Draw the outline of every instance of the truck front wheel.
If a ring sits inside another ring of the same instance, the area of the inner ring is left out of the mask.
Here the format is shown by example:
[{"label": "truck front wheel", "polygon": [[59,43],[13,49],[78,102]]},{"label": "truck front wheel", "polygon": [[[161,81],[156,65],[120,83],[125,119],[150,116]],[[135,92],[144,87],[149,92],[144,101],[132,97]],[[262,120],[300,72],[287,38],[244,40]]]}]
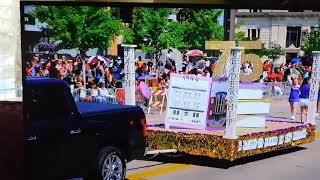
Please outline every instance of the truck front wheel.
[{"label": "truck front wheel", "polygon": [[98,179],[101,180],[122,180],[125,178],[126,172],[126,168],[125,159],[121,153],[117,148],[109,147],[102,149],[99,154],[98,167]]}]

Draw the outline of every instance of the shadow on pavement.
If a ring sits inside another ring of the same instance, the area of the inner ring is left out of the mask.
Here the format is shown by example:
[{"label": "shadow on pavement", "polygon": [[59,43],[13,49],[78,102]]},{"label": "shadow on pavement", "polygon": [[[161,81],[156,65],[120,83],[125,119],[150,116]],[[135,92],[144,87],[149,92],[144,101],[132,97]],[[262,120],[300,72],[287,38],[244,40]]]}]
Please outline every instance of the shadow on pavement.
[{"label": "shadow on pavement", "polygon": [[205,156],[197,156],[185,154],[182,154],[182,156],[176,157],[169,156],[164,154],[160,154],[156,157],[150,160],[154,161],[166,163],[189,164],[199,166],[213,167],[216,168],[227,169],[234,166],[246,164],[248,163],[266,159],[269,158],[282,155],[291,153],[299,151],[306,149],[307,148],[301,147],[295,147],[293,148],[287,149],[274,152],[265,153],[265,154],[251,156],[238,159],[232,162],[230,161],[207,157]]},{"label": "shadow on pavement", "polygon": [[127,171],[134,170],[142,169],[146,168],[159,166],[167,163],[164,162],[161,162],[156,164],[150,165],[142,166],[134,168],[128,168]]}]

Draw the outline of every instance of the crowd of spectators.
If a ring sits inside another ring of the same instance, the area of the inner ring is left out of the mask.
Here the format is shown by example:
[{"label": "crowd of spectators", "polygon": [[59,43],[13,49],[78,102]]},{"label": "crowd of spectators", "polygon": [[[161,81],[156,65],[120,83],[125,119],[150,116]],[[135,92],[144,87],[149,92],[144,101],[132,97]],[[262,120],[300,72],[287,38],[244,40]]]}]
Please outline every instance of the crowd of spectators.
[{"label": "crowd of spectators", "polygon": [[287,82],[288,80],[292,80],[292,78],[299,78],[299,80],[303,80],[304,78],[309,77],[312,70],[312,66],[304,66],[300,64],[302,63],[294,63],[296,64],[289,63],[280,65],[280,67],[274,67],[273,63],[270,63],[272,62],[268,60],[263,63],[263,72],[260,81],[263,82]]},{"label": "crowd of spectators", "polygon": [[[63,55],[55,55],[44,58],[34,53],[26,64],[25,68],[26,76],[32,76],[56,78],[65,80],[67,84],[71,87],[74,93],[78,94],[77,100],[84,101],[100,101],[105,102],[115,95],[115,90],[122,87],[124,80],[124,62],[122,58],[118,57],[90,57],[92,58],[98,58],[89,62],[88,57],[82,58],[78,55],[74,58]],[[178,72],[175,60],[171,58],[169,50],[165,63],[161,61],[156,61],[153,59],[146,61],[140,55],[135,62],[135,75],[137,87],[142,78],[152,77],[157,79],[148,84],[152,89],[165,89],[169,87],[170,75],[172,73],[191,74],[199,76],[210,77],[213,71],[213,63],[203,58],[194,58],[189,60],[185,55],[183,56],[182,70]]]},{"label": "crowd of spectators", "polygon": [[274,91],[276,95],[280,95],[284,94],[283,89],[284,91],[284,86],[289,85],[288,88],[290,85],[291,81],[292,81],[297,78],[300,82],[304,81],[302,80],[311,76],[312,66],[303,66],[302,63],[297,63],[291,64],[293,63],[282,64],[278,67],[275,67],[273,63],[269,60],[266,60],[263,64],[263,71],[260,79],[259,82],[263,83],[267,83]]},{"label": "crowd of spectators", "polygon": [[[114,96],[115,90],[122,87],[124,80],[124,62],[122,58],[118,57],[90,57],[93,58],[98,58],[94,61],[88,61],[88,57],[80,58],[80,54],[74,58],[63,55],[55,55],[51,57],[43,58],[35,53],[26,64],[26,76],[36,76],[56,78],[65,80],[74,90],[74,92],[79,94],[79,100],[84,101],[108,101],[108,97]],[[183,60],[181,66],[181,70],[177,72],[177,66],[176,61],[172,58],[170,49],[164,61],[156,61],[153,59],[145,60],[140,56],[136,59],[135,66],[135,70],[136,85],[138,86],[140,81],[144,80],[148,77],[152,77],[157,80],[149,82],[148,86],[153,89],[168,89],[171,73],[190,74],[206,77],[211,77],[214,70],[216,59],[212,60],[200,57],[188,57],[183,53]],[[272,62],[268,60],[262,64],[263,71],[259,81],[261,83],[269,83],[276,95],[282,95],[283,93],[280,87],[283,83],[288,82],[294,78],[298,78],[303,79],[310,76],[311,70],[311,66],[307,67],[296,64],[285,64],[275,68]],[[251,62],[246,62],[242,64],[241,71],[249,76],[253,70],[253,66]]]},{"label": "crowd of spectators", "polygon": [[82,101],[106,101],[108,97],[114,94],[114,90],[117,88],[121,88],[122,86],[121,80],[123,75],[123,61],[119,58],[112,58],[104,60],[90,61],[96,63],[88,63],[86,60],[84,65],[82,64],[83,62],[79,55],[74,58],[68,58],[62,55],[60,59],[56,54],[54,57],[48,57],[45,59],[39,57],[39,55],[35,54],[31,58],[26,64],[26,76],[32,76],[47,77],[61,79],[65,80],[68,85],[75,91],[72,92],[79,94],[78,99]]}]

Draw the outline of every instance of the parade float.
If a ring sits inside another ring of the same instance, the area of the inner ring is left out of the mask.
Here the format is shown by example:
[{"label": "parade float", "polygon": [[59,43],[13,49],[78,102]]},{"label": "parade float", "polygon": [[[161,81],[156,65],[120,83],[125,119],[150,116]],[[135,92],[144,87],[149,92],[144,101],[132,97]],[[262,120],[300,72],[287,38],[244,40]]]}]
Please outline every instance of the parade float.
[{"label": "parade float", "polygon": [[[175,149],[179,152],[183,152],[187,154],[206,156],[213,158],[223,159],[232,161],[239,158],[249,156],[290,148],[299,145],[313,142],[315,138],[315,110],[320,77],[319,70],[320,56],[319,52],[314,52],[314,57],[311,88],[309,109],[307,121],[302,123],[289,121],[286,119],[280,120],[269,119],[265,117],[269,112],[271,100],[263,98],[262,91],[262,85],[250,81],[261,75],[260,63],[254,55],[245,55],[242,48],[234,47],[234,44],[228,43],[231,47],[225,50],[220,59],[220,63],[217,71],[223,72],[217,75],[213,78],[200,77],[191,75],[186,75],[174,74],[171,76],[166,111],[165,124],[148,125],[148,141],[150,150],[158,150]],[[240,70],[240,66],[244,59],[254,61],[253,75],[245,77]]]}]

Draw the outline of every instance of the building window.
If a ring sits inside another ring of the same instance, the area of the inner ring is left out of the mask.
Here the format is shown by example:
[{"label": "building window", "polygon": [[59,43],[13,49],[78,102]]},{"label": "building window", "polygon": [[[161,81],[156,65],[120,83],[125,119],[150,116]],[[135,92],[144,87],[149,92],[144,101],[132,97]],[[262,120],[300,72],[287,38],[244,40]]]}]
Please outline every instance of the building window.
[{"label": "building window", "polygon": [[287,27],[287,32],[286,43],[286,47],[292,46],[292,44],[295,48],[299,48],[301,44],[301,27]]},{"label": "building window", "polygon": [[262,12],[262,10],[260,9],[249,9],[249,12],[252,13],[258,12]]},{"label": "building window", "polygon": [[255,40],[260,39],[260,29],[248,29],[248,33],[247,38],[250,40]]}]

